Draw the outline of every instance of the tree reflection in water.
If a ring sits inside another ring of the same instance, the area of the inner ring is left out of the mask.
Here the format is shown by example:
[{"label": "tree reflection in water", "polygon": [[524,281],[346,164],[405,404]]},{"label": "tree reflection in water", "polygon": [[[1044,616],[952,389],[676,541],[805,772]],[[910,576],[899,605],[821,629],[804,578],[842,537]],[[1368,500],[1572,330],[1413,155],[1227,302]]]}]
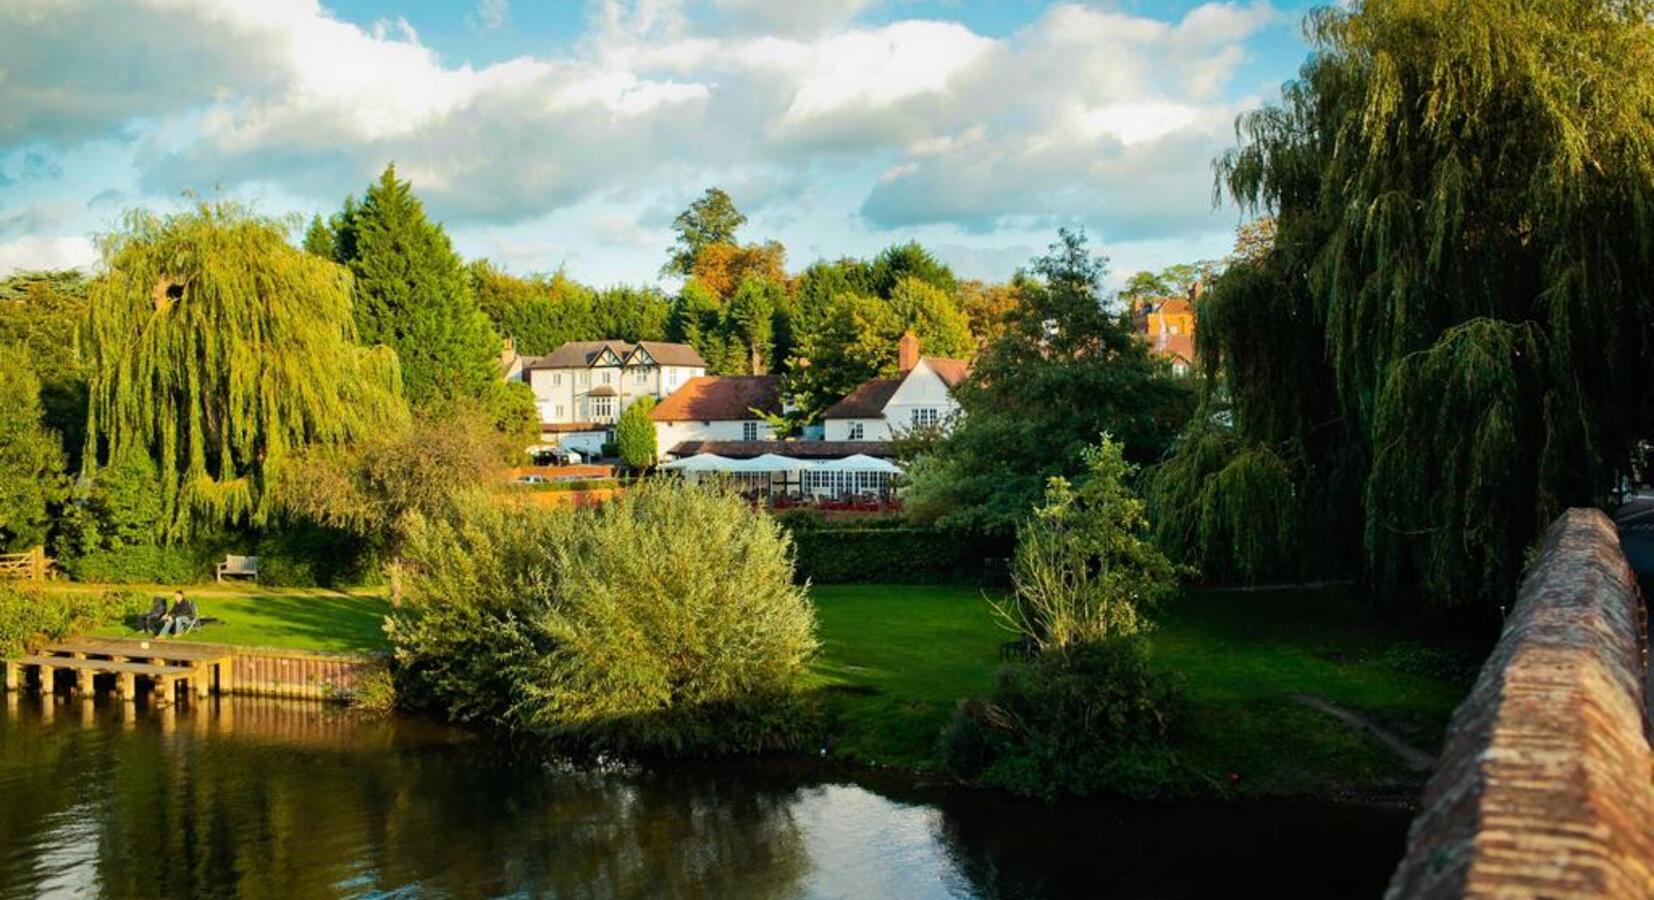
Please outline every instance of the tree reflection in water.
[{"label": "tree reflection in water", "polygon": [[366,719],[319,705],[234,699],[174,711],[59,698],[49,704],[12,694],[0,724],[0,898],[60,893],[112,897],[240,897],[288,900],[321,896],[538,896],[574,898],[984,897],[1204,896],[1262,891],[1273,896],[1349,896],[1378,894],[1403,842],[1407,813],[1299,804],[1256,806],[1039,806],[979,791],[854,782],[809,760],[746,760],[611,771],[532,764],[466,732],[412,719]]}]

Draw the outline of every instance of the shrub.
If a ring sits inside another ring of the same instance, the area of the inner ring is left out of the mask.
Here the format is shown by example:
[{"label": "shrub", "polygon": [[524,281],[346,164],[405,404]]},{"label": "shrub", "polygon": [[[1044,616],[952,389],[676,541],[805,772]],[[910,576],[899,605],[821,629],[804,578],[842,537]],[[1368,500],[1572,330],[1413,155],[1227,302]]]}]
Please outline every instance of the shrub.
[{"label": "shrub", "polygon": [[1020,794],[1050,800],[1062,795],[1083,796],[1103,792],[1145,797],[1170,780],[1176,761],[1165,739],[1178,696],[1170,680],[1150,670],[1145,642],[1138,638],[1118,638],[1040,657],[1033,663],[1002,668],[994,696],[962,703],[942,735],[939,752],[953,774]]},{"label": "shrub", "polygon": [[259,558],[259,583],[269,586],[302,587],[334,587],[372,583],[379,575],[378,559],[369,540],[345,530],[306,524],[296,524],[263,535],[256,545]]},{"label": "shrub", "polygon": [[810,726],[795,692],[806,661],[815,649],[813,611],[803,590],[793,584],[790,545],[778,526],[731,494],[673,482],[648,482],[603,506],[589,510],[518,508],[475,496],[460,505],[452,521],[415,521],[406,554],[414,565],[406,605],[392,613],[390,629],[409,700],[433,702],[455,718],[490,721],[588,749],[670,753],[743,752],[797,745]]},{"label": "shrub", "polygon": [[815,583],[979,583],[991,576],[986,560],[1007,555],[1005,542],[925,528],[891,527],[828,527],[791,529],[795,545],[797,578]]},{"label": "shrub", "polygon": [[45,643],[62,639],[74,633],[118,621],[141,612],[146,606],[143,596],[127,591],[107,591],[94,595],[76,594],[60,591],[46,592],[33,587],[0,581],[0,658],[16,657]]},{"label": "shrub", "polygon": [[74,580],[87,582],[187,584],[201,580],[210,574],[213,560],[210,553],[203,552],[203,548],[188,545],[176,546],[133,545],[92,552],[79,557],[60,560],[61,564]]}]

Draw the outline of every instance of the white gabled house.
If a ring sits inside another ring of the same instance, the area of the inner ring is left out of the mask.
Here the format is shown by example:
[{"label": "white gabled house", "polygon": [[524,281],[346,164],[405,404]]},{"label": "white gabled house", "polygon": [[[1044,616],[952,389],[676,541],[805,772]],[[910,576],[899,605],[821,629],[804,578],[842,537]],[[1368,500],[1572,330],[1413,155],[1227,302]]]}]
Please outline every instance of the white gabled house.
[{"label": "white gabled house", "polygon": [[774,438],[774,429],[767,417],[782,412],[779,377],[772,375],[753,376],[703,376],[692,379],[650,412],[656,431],[658,448],[663,455],[671,455],[674,448],[685,442],[726,441],[766,441]]},{"label": "white gabled house", "polygon": [[619,340],[565,343],[549,355],[521,362],[521,377],[534,392],[546,441],[592,454],[607,442],[622,410],[641,397],[665,398],[692,380],[705,374],[706,364],[693,347],[685,344],[643,341],[633,345]]},{"label": "white gabled house", "polygon": [[969,364],[962,360],[919,356],[919,340],[907,332],[899,344],[899,377],[868,381],[823,413],[824,440],[886,442],[919,429],[946,425],[958,415],[959,405],[952,395],[953,389],[969,375]]}]

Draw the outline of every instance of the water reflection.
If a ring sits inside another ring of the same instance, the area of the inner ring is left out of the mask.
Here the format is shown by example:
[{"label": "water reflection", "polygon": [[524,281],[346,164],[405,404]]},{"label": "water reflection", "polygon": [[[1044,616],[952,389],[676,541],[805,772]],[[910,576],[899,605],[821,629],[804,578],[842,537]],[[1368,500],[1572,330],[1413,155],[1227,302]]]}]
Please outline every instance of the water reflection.
[{"label": "water reflection", "polygon": [[465,732],[413,719],[374,720],[303,703],[229,699],[162,711],[117,702],[7,696],[0,733],[0,897],[69,894],[115,897],[516,896],[584,897],[884,897],[1207,896],[1251,883],[1275,895],[1376,894],[1400,848],[1406,815],[1315,808],[1242,808],[1080,807],[1054,811],[971,792],[857,786],[811,765],[752,761],[612,772],[530,765]]}]

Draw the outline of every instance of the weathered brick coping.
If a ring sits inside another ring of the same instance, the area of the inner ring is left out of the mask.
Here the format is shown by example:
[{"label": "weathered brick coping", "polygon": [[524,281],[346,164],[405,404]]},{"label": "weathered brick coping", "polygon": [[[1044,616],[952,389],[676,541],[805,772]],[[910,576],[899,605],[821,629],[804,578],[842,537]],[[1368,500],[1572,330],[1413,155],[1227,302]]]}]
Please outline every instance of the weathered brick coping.
[{"label": "weathered brick coping", "polygon": [[1642,601],[1611,521],[1599,510],[1573,509],[1552,524],[1539,557],[1525,579],[1502,636],[1467,699],[1454,714],[1443,751],[1410,829],[1407,853],[1391,879],[1387,898],[1509,897],[1654,898],[1654,756],[1650,750],[1643,694],[1646,663]]}]

